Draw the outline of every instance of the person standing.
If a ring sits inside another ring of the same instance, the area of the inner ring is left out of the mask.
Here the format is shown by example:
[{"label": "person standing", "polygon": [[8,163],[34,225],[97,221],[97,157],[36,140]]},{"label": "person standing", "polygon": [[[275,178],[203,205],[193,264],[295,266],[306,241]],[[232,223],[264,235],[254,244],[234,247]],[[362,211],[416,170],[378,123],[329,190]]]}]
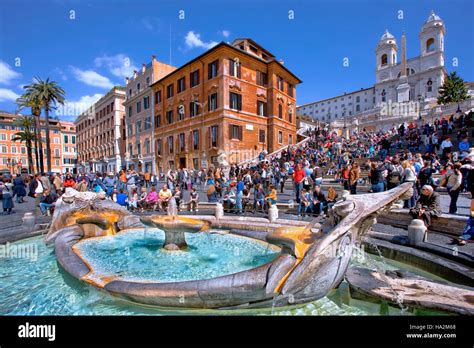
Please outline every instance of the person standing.
[{"label": "person standing", "polygon": [[30,191],[29,195],[35,198],[35,215],[38,215],[39,211],[39,204],[44,191],[43,181],[41,179],[42,175],[38,173],[32,181],[30,185]]},{"label": "person standing", "polygon": [[53,177],[53,184],[55,191],[57,195],[61,195],[63,192],[63,183],[59,175],[57,174],[56,173]]},{"label": "person standing", "polygon": [[452,170],[444,174],[442,181],[445,180],[448,193],[451,199],[449,209],[449,214],[455,214],[457,211],[457,202],[459,195],[461,191],[462,182],[461,163],[457,162],[454,165]]},{"label": "person standing", "polygon": [[23,199],[26,195],[26,186],[21,175],[22,174],[17,174],[17,175],[13,182],[14,186],[13,189],[13,193],[16,198],[17,203],[20,204],[24,202],[24,199]]},{"label": "person standing", "polygon": [[405,199],[405,204],[404,204],[406,208],[410,209],[415,205],[416,199],[416,182],[417,176],[415,170],[412,166],[408,160],[406,160],[402,162],[403,173],[402,174],[402,183],[407,182],[411,182],[413,186],[413,193],[412,197],[406,200]]},{"label": "person standing", "polygon": [[349,173],[349,183],[350,193],[355,195],[357,190],[357,184],[360,177],[360,171],[359,164],[356,162],[354,162],[351,169]]},{"label": "person standing", "polygon": [[376,162],[372,162],[370,166],[371,166],[370,175],[370,181],[372,186],[371,188],[373,193],[382,192],[383,192],[384,188],[384,179],[382,173],[382,171],[380,167],[378,167]]},{"label": "person standing", "polygon": [[300,192],[303,187],[303,181],[305,177],[305,173],[304,169],[302,169],[300,164],[298,163],[297,163],[294,170],[293,177],[294,184],[296,197],[296,202],[300,204]]},{"label": "person standing", "polygon": [[8,179],[4,178],[2,183],[0,187],[0,191],[2,194],[2,203],[3,211],[5,215],[10,215],[12,212],[12,208],[14,208],[13,199],[13,186],[11,182],[11,179]]}]

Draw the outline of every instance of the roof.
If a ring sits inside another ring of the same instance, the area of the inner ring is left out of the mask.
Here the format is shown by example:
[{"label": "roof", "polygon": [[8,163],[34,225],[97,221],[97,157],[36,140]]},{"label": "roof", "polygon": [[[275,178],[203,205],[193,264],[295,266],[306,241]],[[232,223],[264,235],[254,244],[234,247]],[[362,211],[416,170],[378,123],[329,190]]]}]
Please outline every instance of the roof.
[{"label": "roof", "polygon": [[266,61],[262,59],[247,52],[241,50],[223,41],[218,44],[203,53],[195,58],[189,61],[172,72],[151,84],[150,86],[155,86],[153,85],[159,84],[165,80],[169,77],[180,72],[184,68],[188,66],[201,59],[207,55],[221,48],[221,47],[225,47],[229,48],[254,59],[261,61],[262,63],[269,64],[274,62],[287,72],[293,77],[298,80],[298,84],[302,82],[298,77],[282,64],[273,58],[272,60]]},{"label": "roof", "polygon": [[366,91],[373,89],[374,89],[373,85],[372,87],[364,88],[359,89],[359,90],[347,93],[333,97],[329,98],[323,99],[316,101],[300,105],[297,106],[297,108],[299,108],[323,102],[330,100],[337,99],[343,97],[344,97],[361,92]]}]

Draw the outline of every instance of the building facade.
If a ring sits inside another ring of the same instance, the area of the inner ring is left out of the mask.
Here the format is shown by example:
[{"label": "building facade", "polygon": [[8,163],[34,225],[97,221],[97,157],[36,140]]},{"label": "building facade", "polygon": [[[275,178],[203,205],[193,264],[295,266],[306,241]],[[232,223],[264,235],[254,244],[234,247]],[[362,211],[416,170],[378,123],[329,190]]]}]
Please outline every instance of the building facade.
[{"label": "building facade", "polygon": [[[398,47],[395,37],[387,31],[381,37],[376,48],[376,64],[375,85],[372,87],[307,104],[298,106],[298,113],[310,116],[320,121],[341,123],[346,118],[372,117],[376,118],[380,116],[381,109],[388,104],[413,101],[428,104],[436,101],[439,87],[443,85],[446,74],[446,70],[444,66],[444,39],[445,27],[441,18],[432,12],[423,25],[419,34],[420,54],[414,58],[406,59],[405,46],[403,44],[400,60],[398,54]],[[401,41],[405,40],[404,34]]]},{"label": "building facade", "polygon": [[296,85],[301,81],[269,52],[250,39],[237,39],[231,44],[221,43],[152,84],[153,94],[156,167],[159,172],[175,168],[207,168],[211,165],[217,165],[224,156],[228,163],[239,163],[257,155],[263,149],[270,152],[296,142]]},{"label": "building facade", "polygon": [[[16,133],[24,131],[23,127],[16,124],[21,115],[6,113],[0,113],[0,171],[5,172],[14,173],[28,172],[28,161],[26,144],[19,141],[12,141]],[[51,117],[49,126],[50,130],[51,150],[51,171],[58,173],[75,172],[76,159],[77,155],[76,150],[76,140],[74,124],[70,122],[60,121]],[[41,130],[41,140],[43,144],[43,162],[44,170],[48,169],[47,168],[46,130],[44,117],[40,119]],[[32,146],[34,173],[38,172],[39,168],[36,167],[34,142]],[[32,127],[31,132],[35,132]]]},{"label": "building facade", "polygon": [[125,110],[123,104],[125,100],[125,88],[116,86],[100,99],[85,112],[78,117],[75,122],[77,134],[78,170],[86,172],[119,172],[125,165],[124,161],[125,145],[125,122],[124,118]]},{"label": "building facade", "polygon": [[125,124],[126,134],[125,163],[128,168],[132,168],[140,172],[147,171],[151,173],[155,172],[154,139],[154,110],[152,102],[152,93],[151,84],[172,72],[176,68],[158,61],[155,56],[152,56],[152,61],[148,64],[143,64],[140,71],[134,71],[134,75],[130,78],[126,78],[126,97],[124,105],[126,112]]}]

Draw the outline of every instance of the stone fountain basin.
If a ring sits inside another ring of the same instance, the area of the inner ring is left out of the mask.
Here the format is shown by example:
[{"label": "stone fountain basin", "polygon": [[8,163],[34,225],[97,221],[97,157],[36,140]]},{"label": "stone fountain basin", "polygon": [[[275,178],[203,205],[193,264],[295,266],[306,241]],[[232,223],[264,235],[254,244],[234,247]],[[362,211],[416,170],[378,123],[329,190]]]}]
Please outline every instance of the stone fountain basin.
[{"label": "stone fountain basin", "polygon": [[[229,307],[272,299],[274,295],[274,290],[280,280],[295,265],[295,258],[290,255],[280,253],[281,249],[277,246],[266,243],[260,240],[229,233],[230,238],[242,240],[246,242],[255,243],[261,248],[268,248],[273,254],[272,260],[256,267],[207,279],[176,281],[158,281],[151,279],[133,279],[121,278],[121,274],[103,273],[102,269],[96,272],[94,262],[88,260],[80,246],[85,243],[89,243],[98,240],[117,237],[134,231],[132,230],[123,230],[115,236],[90,238],[82,240],[83,235],[79,226],[69,227],[56,238],[55,244],[57,259],[64,269],[77,278],[120,298],[137,303],[158,306],[193,308],[212,308]],[[187,253],[187,251],[162,251],[172,256],[181,253]],[[193,248],[192,239],[189,247]],[[197,236],[193,234],[188,237]]]}]

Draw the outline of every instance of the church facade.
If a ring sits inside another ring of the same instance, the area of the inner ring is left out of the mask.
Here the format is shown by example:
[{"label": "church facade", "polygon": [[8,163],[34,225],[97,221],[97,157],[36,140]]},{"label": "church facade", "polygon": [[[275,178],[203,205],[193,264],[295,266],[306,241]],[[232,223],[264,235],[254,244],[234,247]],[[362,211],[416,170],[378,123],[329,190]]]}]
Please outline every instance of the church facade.
[{"label": "church facade", "polygon": [[447,73],[444,64],[444,45],[445,25],[439,16],[432,12],[423,25],[419,34],[420,53],[417,57],[406,59],[406,50],[405,35],[403,34],[401,39],[400,55],[396,38],[387,29],[378,42],[376,49],[376,73],[374,86],[349,93],[303,105],[297,107],[298,114],[306,115],[323,122],[341,121],[372,113],[379,114],[384,105],[411,101],[415,102],[430,103],[435,102],[438,94],[438,88],[443,85]]}]

